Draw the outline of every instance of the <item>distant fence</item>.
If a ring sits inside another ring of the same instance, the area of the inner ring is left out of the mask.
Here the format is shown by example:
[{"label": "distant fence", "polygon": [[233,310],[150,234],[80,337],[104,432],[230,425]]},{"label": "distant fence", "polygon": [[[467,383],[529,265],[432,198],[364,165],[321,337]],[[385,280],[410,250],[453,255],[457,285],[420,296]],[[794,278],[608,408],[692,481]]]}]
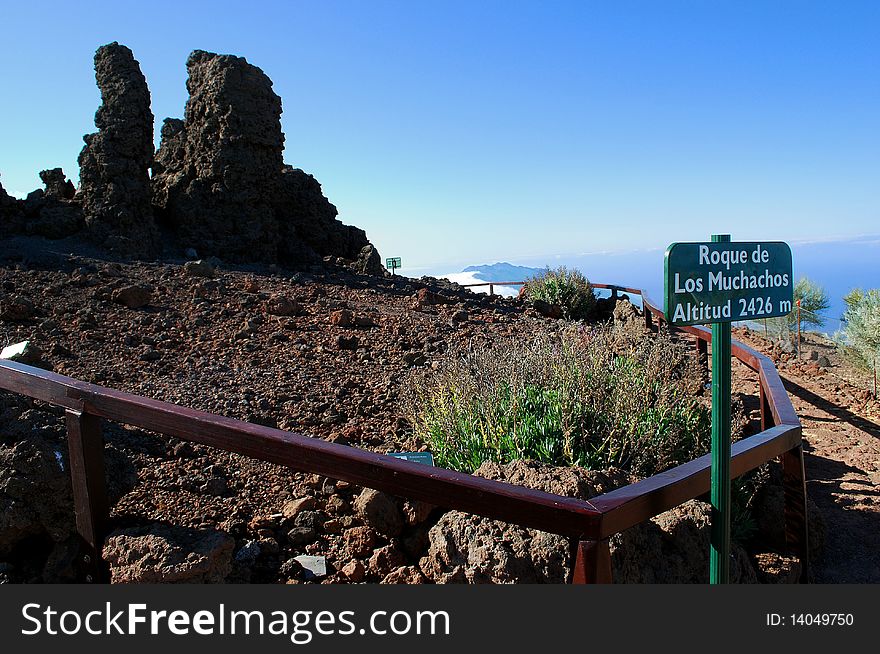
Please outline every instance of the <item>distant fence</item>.
[{"label": "distant fence", "polygon": [[461,286],[467,288],[476,287],[480,287],[489,286],[489,294],[490,296],[494,295],[494,286],[522,286],[527,282],[508,282],[502,281],[500,282],[488,282],[464,284],[458,284]]},{"label": "distant fence", "polygon": [[[459,284],[459,286],[466,288],[482,287],[489,286],[489,296],[494,296],[494,286],[522,286],[527,283],[524,281],[500,281],[498,282],[484,282],[464,284]],[[591,284],[594,289],[604,289],[610,291],[612,299],[616,299],[619,292],[627,293],[642,296],[642,290],[620,286],[605,284]]]},{"label": "distant fence", "polygon": [[[79,562],[85,581],[107,581],[108,571],[100,556],[109,521],[101,420],[126,424],[309,473],[313,473],[436,505],[563,535],[570,539],[573,559],[571,581],[578,584],[612,582],[609,538],[617,533],[710,491],[710,454],[640,481],[588,500],[570,498],[396,458],[98,386],[16,362],[0,361],[0,388],[65,409],[77,530],[83,541],[85,554]],[[734,340],[731,354],[759,375],[762,431],[732,445],[731,476],[735,478],[779,456],[783,467],[786,539],[792,552],[801,558],[803,581],[808,578],[809,564],[801,425],[772,362],[765,356]],[[657,332],[664,319],[662,312],[638,289],[594,283],[594,287],[642,295],[646,327]],[[685,327],[678,330],[693,335],[697,355],[707,366],[711,331],[702,327]]]}]

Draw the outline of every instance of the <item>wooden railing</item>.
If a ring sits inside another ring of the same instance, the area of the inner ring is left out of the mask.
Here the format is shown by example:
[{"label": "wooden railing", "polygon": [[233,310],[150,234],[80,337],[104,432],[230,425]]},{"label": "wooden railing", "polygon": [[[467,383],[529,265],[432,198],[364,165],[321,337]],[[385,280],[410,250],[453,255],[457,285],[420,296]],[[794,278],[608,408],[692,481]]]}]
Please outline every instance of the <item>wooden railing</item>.
[{"label": "wooden railing", "polygon": [[500,281],[498,282],[485,282],[465,284],[458,284],[465,288],[481,287],[485,286],[489,286],[489,295],[494,297],[494,286],[521,286],[525,284],[525,282],[518,282]]},{"label": "wooden railing", "polygon": [[[527,283],[524,281],[499,281],[495,282],[483,282],[463,284],[457,284],[464,288],[489,287],[489,295],[494,296],[494,286],[523,286]],[[617,299],[619,292],[641,295],[641,290],[621,286],[605,284],[592,284],[593,288],[598,288],[610,290],[612,299]]]},{"label": "wooden railing", "polygon": [[[0,361],[0,388],[65,408],[77,529],[84,542],[83,566],[86,581],[105,581],[109,577],[100,555],[109,520],[103,461],[102,419],[126,424],[302,471],[321,475],[440,506],[564,535],[571,540],[573,554],[572,583],[611,582],[610,536],[709,491],[710,460],[707,455],[644,480],[585,501],[425,465],[114,390],[11,361]],[[770,359],[734,340],[732,354],[759,375],[760,382],[762,432],[732,445],[731,476],[736,477],[780,456],[784,472],[786,536],[792,552],[800,556],[804,580],[809,575],[805,485],[800,423]],[[615,289],[642,296],[646,325],[656,331],[663,320],[663,313],[638,289],[596,284],[597,288]],[[697,351],[705,361],[712,332],[699,326],[680,329],[694,336]]]}]

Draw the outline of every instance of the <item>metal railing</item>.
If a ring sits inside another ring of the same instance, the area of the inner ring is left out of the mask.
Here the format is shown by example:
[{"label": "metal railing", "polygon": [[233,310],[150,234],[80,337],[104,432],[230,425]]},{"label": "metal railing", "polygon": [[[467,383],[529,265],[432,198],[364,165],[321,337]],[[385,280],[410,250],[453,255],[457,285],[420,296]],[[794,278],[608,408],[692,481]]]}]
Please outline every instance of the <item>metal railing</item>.
[{"label": "metal railing", "polygon": [[[100,555],[109,520],[103,453],[102,419],[129,425],[309,473],[314,473],[408,498],[566,536],[571,540],[573,560],[571,582],[576,583],[611,582],[609,537],[709,491],[710,463],[709,454],[638,482],[588,500],[570,498],[417,463],[102,387],[16,362],[0,361],[0,388],[65,409],[76,524],[84,545],[83,567],[86,581],[106,581],[109,575]],[[765,356],[734,340],[731,354],[759,375],[762,431],[732,445],[731,477],[739,476],[777,457],[782,458],[785,505],[786,538],[792,552],[800,557],[804,581],[808,576],[808,553],[805,482],[801,441],[801,425],[772,362]],[[646,326],[657,331],[664,314],[640,290],[596,283],[596,288],[615,289],[642,296]],[[712,332],[702,327],[678,328],[694,337],[698,355],[705,361]]]}]

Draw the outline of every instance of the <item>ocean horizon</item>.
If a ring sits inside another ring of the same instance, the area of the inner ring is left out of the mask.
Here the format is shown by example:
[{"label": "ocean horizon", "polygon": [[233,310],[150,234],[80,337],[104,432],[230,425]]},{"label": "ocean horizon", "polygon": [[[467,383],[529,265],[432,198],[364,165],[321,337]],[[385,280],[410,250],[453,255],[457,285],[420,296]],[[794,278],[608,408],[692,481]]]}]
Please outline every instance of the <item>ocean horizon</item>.
[{"label": "ocean horizon", "polygon": [[[537,272],[547,267],[554,268],[562,265],[579,269],[593,282],[617,284],[644,289],[655,302],[661,303],[663,299],[664,267],[665,247],[653,249],[544,256],[471,265],[455,271],[438,269],[428,274],[449,279],[460,284],[499,281],[521,281],[527,277],[526,270]],[[822,286],[828,294],[830,306],[821,316],[825,323],[817,330],[833,335],[841,326],[841,318],[846,307],[843,297],[854,289],[880,288],[880,235],[865,235],[857,237],[799,242],[791,242],[794,281],[806,277]],[[518,290],[510,287],[495,287],[496,294],[515,295]],[[515,279],[499,279],[511,275],[515,271],[522,271],[522,277]],[[488,286],[473,290],[488,292]]]}]

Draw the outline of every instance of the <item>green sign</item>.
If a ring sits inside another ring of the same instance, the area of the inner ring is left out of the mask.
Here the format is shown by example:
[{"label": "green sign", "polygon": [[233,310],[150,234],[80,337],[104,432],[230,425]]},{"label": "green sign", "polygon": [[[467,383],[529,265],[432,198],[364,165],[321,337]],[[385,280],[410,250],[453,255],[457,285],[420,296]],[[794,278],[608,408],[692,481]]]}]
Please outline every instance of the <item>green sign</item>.
[{"label": "green sign", "polygon": [[386,258],[386,267],[394,269],[402,267],[401,264],[401,258],[397,257],[398,258]]},{"label": "green sign", "polygon": [[710,549],[710,584],[723,584],[729,582],[731,501],[730,496],[731,420],[731,322],[782,316],[791,313],[793,298],[792,260],[790,246],[781,242],[730,242],[730,235],[713,235],[710,243],[674,243],[666,250],[665,265],[664,311],[668,324],[675,326],[711,324],[712,380],[711,484],[710,491],[712,514]]},{"label": "green sign", "polygon": [[431,452],[402,452],[400,453],[389,453],[389,456],[412,462],[420,463],[432,466],[434,465],[433,456]]},{"label": "green sign", "polygon": [[791,249],[783,242],[720,242],[674,243],[666,251],[665,272],[664,311],[670,325],[690,325],[753,320],[788,315],[793,309],[793,286]]}]

